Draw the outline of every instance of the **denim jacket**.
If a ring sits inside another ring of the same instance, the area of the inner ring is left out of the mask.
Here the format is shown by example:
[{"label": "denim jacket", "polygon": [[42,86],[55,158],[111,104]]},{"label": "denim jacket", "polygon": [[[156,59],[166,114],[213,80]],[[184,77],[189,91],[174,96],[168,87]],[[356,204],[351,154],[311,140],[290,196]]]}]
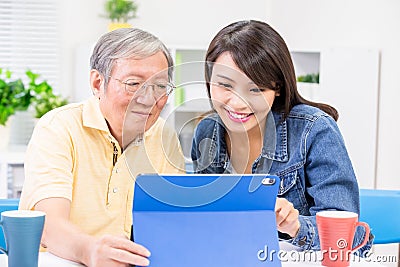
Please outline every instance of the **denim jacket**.
[{"label": "denim jacket", "polygon": [[[279,237],[305,250],[320,250],[320,245],[316,223],[316,212],[324,210],[342,210],[351,211],[359,214],[359,190],[354,171],[341,134],[335,121],[328,115],[317,108],[301,104],[293,107],[288,116],[283,121],[283,114],[275,112],[270,112],[267,121],[262,152],[252,165],[252,172],[278,175],[281,180],[278,196],[285,198],[292,203],[299,212],[300,228],[297,235],[293,238],[285,234],[279,233]],[[227,151],[225,136],[226,131],[220,117],[215,113],[201,121],[196,129],[192,145],[191,155],[196,173],[230,173],[232,170]],[[359,227],[354,238],[353,246],[360,244],[365,235],[364,229]],[[370,249],[373,238],[372,234],[368,243],[358,251],[359,254]],[[271,136],[276,136],[271,143]]]}]

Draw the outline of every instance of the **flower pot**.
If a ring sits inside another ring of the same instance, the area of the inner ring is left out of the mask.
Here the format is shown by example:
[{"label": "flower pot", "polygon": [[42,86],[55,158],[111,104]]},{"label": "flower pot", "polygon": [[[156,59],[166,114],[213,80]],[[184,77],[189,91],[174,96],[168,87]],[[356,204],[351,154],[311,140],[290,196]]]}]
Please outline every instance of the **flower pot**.
[{"label": "flower pot", "polygon": [[108,26],[108,31],[112,31],[120,28],[132,28],[132,25],[128,23],[110,23]]},{"label": "flower pot", "polygon": [[9,144],[16,145],[27,145],[30,139],[35,125],[33,113],[32,111],[18,111],[12,116],[13,118],[10,124],[10,133]]}]

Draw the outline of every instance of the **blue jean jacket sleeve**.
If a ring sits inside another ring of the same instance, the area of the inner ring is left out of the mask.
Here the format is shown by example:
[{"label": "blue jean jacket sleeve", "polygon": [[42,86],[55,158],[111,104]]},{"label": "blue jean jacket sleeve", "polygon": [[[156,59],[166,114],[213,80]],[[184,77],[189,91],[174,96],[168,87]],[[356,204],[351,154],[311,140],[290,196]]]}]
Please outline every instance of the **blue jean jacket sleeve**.
[{"label": "blue jean jacket sleeve", "polygon": [[300,224],[300,228],[297,235],[292,239],[289,241],[293,244],[300,247],[304,250],[308,250],[315,249],[316,247],[316,242],[317,242],[319,246],[318,233],[316,227],[315,216],[308,216],[300,215],[299,218]]},{"label": "blue jean jacket sleeve", "polygon": [[[312,200],[309,206],[309,216],[300,215],[299,219],[301,226],[297,235],[291,242],[296,245],[305,249],[320,250],[320,245],[315,215],[318,211],[327,210],[342,210],[351,211],[359,214],[359,191],[357,182],[351,162],[345,146],[344,141],[334,120],[328,116],[320,116],[310,127],[305,140],[305,155],[304,175],[307,180],[306,193]],[[358,228],[354,240],[354,246],[358,245],[363,239],[365,232],[362,228]],[[362,248],[364,250],[371,248],[371,241],[368,245]]]}]

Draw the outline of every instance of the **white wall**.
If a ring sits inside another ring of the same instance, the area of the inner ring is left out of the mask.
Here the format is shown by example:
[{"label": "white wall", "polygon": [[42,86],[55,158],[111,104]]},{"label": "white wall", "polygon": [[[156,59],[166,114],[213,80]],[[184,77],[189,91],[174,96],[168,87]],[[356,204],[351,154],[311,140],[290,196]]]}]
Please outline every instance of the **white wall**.
[{"label": "white wall", "polygon": [[[73,87],[75,84],[75,56],[76,50],[80,44],[84,43],[95,42],[102,34],[106,32],[108,21],[104,18],[100,17],[100,14],[103,14],[103,5],[104,1],[100,0],[87,0],[83,1],[79,0],[72,0],[64,1],[58,0],[60,10],[59,14],[60,30],[60,45],[61,55],[60,59],[61,79],[61,87],[58,91],[64,95],[72,98]],[[85,60],[89,61],[89,57]],[[87,77],[89,77],[89,73],[87,73]]]},{"label": "white wall", "polygon": [[251,19],[265,19],[268,15],[270,10],[269,5],[270,0],[232,0],[228,1],[214,0],[203,0],[199,1],[191,0],[171,0],[167,1],[157,0],[137,0],[139,7],[138,18],[133,21],[135,25],[151,32],[157,36],[168,45],[180,45],[200,47],[206,48],[212,37],[223,27],[236,20]]},{"label": "white wall", "polygon": [[[399,70],[400,54],[400,34],[398,34],[400,26],[400,2],[395,0],[380,1],[376,0],[338,0],[334,1],[308,0],[297,1],[293,0],[273,0],[270,5],[271,11],[269,21],[284,38],[291,49],[319,50],[329,47],[367,47],[381,49],[381,66],[378,137],[377,187],[387,189],[400,189],[400,177],[397,167],[399,163],[400,139],[397,134],[400,129],[399,120],[400,114],[398,100],[400,96]],[[367,109],[369,107],[357,106],[357,99],[354,99],[354,108]],[[359,91],[360,98],[362,98],[362,88],[353,88]]]}]

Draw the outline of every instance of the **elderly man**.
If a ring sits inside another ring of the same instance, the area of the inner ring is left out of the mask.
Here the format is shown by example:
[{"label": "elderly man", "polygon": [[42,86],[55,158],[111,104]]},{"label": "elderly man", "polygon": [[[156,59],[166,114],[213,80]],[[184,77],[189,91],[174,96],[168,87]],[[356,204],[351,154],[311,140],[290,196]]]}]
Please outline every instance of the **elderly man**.
[{"label": "elderly man", "polygon": [[20,209],[32,209],[46,212],[46,221],[41,245],[55,255],[91,266],[126,266],[130,264],[145,266],[148,262],[149,251],[144,247],[129,240],[132,222],[132,207],[134,179],[139,172],[176,173],[184,172],[184,160],[178,140],[174,131],[168,128],[159,116],[173,87],[170,81],[173,61],[166,47],[153,35],[138,29],[121,29],[104,34],[96,44],[91,59],[90,82],[94,96],[82,103],[68,105],[51,111],[40,120],[35,129],[28,147],[25,164],[26,176],[20,203]]}]

